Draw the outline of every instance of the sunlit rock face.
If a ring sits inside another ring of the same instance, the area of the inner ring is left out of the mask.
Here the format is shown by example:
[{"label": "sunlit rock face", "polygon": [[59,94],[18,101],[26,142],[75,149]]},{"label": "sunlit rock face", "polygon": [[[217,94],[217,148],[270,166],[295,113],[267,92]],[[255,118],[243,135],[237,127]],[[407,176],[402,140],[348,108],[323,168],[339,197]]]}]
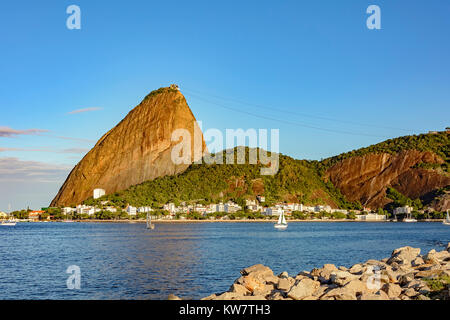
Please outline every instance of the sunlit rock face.
[{"label": "sunlit rock face", "polygon": [[99,188],[104,189],[109,194],[126,189],[131,186],[166,175],[173,175],[183,172],[190,165],[186,163],[178,164],[171,160],[172,149],[175,145],[179,145],[180,139],[172,141],[172,133],[178,129],[184,129],[189,132],[191,140],[191,162],[201,158],[206,149],[203,136],[194,116],[181,92],[173,88],[162,88],[151,93],[118,124],[114,128],[107,132],[74,168],[69,175],[51,204],[51,206],[66,206],[78,204],[92,196],[94,189]]}]

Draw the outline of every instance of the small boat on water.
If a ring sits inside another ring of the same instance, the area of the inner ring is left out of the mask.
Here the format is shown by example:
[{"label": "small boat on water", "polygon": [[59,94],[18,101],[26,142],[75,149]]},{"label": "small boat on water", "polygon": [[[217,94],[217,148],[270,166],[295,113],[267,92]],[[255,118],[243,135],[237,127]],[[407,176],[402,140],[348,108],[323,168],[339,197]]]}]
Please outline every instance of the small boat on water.
[{"label": "small boat on water", "polygon": [[443,222],[444,225],[450,225],[450,218],[448,210],[447,211],[446,218]]},{"label": "small boat on water", "polygon": [[147,229],[153,230],[155,227],[155,225],[151,223],[151,217],[149,213],[147,213]]},{"label": "small boat on water", "polygon": [[404,220],[403,218],[403,222],[411,223],[416,222],[417,222],[417,220],[411,217],[413,216],[411,214],[407,214],[407,216]]},{"label": "small boat on water", "polygon": [[7,221],[2,221],[0,222],[0,226],[14,226],[16,225],[16,221],[14,220],[5,220]]},{"label": "small boat on water", "polygon": [[274,229],[275,228],[279,230],[285,230],[288,226],[288,225],[285,218],[284,213],[283,211],[282,211],[279,217],[278,222],[274,225]]}]

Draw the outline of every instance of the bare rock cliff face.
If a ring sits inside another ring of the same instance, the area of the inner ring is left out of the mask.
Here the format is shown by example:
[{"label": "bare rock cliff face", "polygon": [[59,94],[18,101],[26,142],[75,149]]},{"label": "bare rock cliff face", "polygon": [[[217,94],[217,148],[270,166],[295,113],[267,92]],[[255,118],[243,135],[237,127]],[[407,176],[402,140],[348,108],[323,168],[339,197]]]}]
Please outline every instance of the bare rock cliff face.
[{"label": "bare rock cliff face", "polygon": [[[73,169],[51,204],[51,206],[66,206],[78,204],[92,196],[94,189],[101,188],[110,194],[158,177],[182,173],[190,164],[175,164],[171,158],[172,148],[181,141],[171,141],[173,131],[177,129],[186,129],[191,134],[191,162],[199,159],[206,150],[204,139],[195,119],[183,95],[177,89],[162,88],[151,93],[116,126],[104,135],[97,143]],[[199,147],[194,153],[194,135]]]},{"label": "bare rock cliff face", "polygon": [[386,190],[389,186],[393,187],[403,194],[413,199],[420,197],[436,189],[444,187],[450,184],[450,177],[438,173],[434,171],[418,168],[412,168],[417,164],[422,162],[427,163],[442,163],[443,161],[440,157],[431,152],[422,152],[414,150],[406,150],[393,155],[385,153],[375,154],[370,154],[346,159],[340,162],[328,169],[325,175],[325,179],[330,180],[341,192],[349,201],[358,201],[363,205],[373,209],[382,207],[391,201],[386,198]]}]

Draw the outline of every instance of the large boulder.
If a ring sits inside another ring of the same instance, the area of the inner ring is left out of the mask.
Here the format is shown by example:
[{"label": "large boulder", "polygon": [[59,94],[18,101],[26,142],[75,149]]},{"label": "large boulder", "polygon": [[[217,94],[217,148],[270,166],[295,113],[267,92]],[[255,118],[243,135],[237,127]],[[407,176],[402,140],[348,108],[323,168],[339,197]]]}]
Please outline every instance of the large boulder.
[{"label": "large boulder", "polygon": [[339,287],[326,292],[325,294],[320,297],[320,300],[328,300],[331,298],[334,300],[357,300],[356,296],[353,291],[347,288],[343,287]]},{"label": "large boulder", "polygon": [[237,293],[242,295],[246,295],[250,293],[250,289],[249,291],[244,285],[234,283],[230,288],[229,292]]},{"label": "large boulder", "polygon": [[412,262],[412,266],[417,267],[421,265],[425,264],[425,263],[422,257],[419,257],[415,258]]},{"label": "large boulder", "polygon": [[433,270],[426,270],[417,272],[415,275],[416,278],[435,278],[440,276],[443,272],[443,270],[437,269]]},{"label": "large boulder", "polygon": [[278,281],[277,285],[277,289],[282,290],[280,291],[285,291],[285,292],[289,291],[292,285],[292,284],[289,278],[282,278]]},{"label": "large boulder", "polygon": [[374,293],[368,292],[369,293],[364,293],[357,299],[362,300],[389,300],[389,296],[382,290],[380,290]]},{"label": "large boulder", "polygon": [[242,295],[238,293],[232,292],[226,292],[214,298],[214,300],[233,300],[242,297]]},{"label": "large boulder", "polygon": [[345,284],[343,288],[349,292],[351,294],[355,296],[358,296],[364,293],[374,291],[368,287],[366,282],[364,282],[360,280],[354,279],[356,280],[352,280],[346,284]]},{"label": "large boulder", "polygon": [[395,298],[400,296],[402,292],[402,288],[399,285],[391,283],[389,283],[384,285],[383,285],[382,289],[388,296],[391,299]]},{"label": "large boulder", "polygon": [[352,266],[348,271],[353,274],[361,274],[363,272],[363,268],[361,264],[356,264]]},{"label": "large boulder", "polygon": [[440,264],[438,256],[436,253],[436,250],[432,249],[423,257],[424,262],[428,264],[434,264],[432,265]]},{"label": "large boulder", "polygon": [[338,270],[331,273],[330,277],[330,281],[335,284],[342,286],[351,281],[359,278],[358,276],[346,271],[342,271]]},{"label": "large boulder", "polygon": [[263,278],[267,276],[274,276],[273,271],[268,267],[261,264],[258,264],[245,268],[240,271],[243,276],[250,275],[250,274],[255,277],[259,277]]},{"label": "large boulder", "polygon": [[299,281],[293,286],[292,287],[287,294],[288,296],[289,297],[295,300],[301,300],[301,299],[309,296],[313,296],[316,291],[320,288],[320,283],[321,282],[312,280],[312,279],[307,278]]},{"label": "large boulder", "polygon": [[242,286],[243,286],[249,291],[252,293],[256,291],[256,292],[260,292],[265,291],[266,287],[266,285],[264,281],[260,278],[252,275],[248,275],[243,277]]}]

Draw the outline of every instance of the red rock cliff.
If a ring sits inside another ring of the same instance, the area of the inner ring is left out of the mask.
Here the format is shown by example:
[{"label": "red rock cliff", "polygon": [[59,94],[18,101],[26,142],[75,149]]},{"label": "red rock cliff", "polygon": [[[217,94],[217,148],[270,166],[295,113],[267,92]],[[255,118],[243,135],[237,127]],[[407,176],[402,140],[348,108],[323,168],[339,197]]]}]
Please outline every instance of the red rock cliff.
[{"label": "red rock cliff", "polygon": [[336,164],[327,170],[325,175],[325,179],[330,180],[341,192],[349,201],[358,201],[363,205],[373,209],[382,207],[391,201],[386,198],[386,190],[388,186],[393,187],[403,194],[413,199],[450,184],[450,177],[440,174],[435,171],[418,168],[412,168],[417,164],[422,162],[427,163],[442,163],[443,161],[440,157],[431,152],[422,152],[414,150],[406,150],[393,155],[388,153],[370,154],[346,159]]}]

